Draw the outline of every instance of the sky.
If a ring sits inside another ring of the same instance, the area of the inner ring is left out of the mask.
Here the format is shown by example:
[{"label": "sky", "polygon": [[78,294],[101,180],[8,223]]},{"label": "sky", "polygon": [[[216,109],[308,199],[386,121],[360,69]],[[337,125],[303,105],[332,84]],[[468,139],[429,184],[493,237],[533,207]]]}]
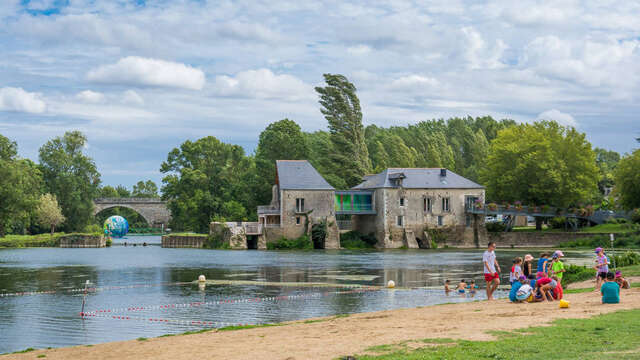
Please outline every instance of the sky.
[{"label": "sky", "polygon": [[39,146],[68,130],[81,130],[88,138],[86,152],[95,159],[104,184],[130,186],[140,180],[162,181],[159,167],[169,151],[187,139],[194,140],[209,135],[244,147],[248,154],[254,151],[259,133],[270,123],[287,117],[297,122],[305,132],[327,128],[313,87],[323,85],[322,73],[341,73],[357,86],[365,125],[404,125],[435,118],[489,115],[528,123],[539,119],[555,120],[584,132],[593,145],[627,154],[638,146],[634,138],[640,136],[640,1],[584,1],[323,1],[255,0],[249,1],[161,0],[1,0],[0,5],[0,134],[18,142],[20,156],[37,160]]}]

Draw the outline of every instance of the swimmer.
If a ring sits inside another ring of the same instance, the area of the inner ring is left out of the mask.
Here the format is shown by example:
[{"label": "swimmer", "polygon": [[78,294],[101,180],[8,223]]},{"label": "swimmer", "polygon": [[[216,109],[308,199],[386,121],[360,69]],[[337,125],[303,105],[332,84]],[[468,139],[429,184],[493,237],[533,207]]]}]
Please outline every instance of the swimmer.
[{"label": "swimmer", "polygon": [[472,279],[470,283],[467,287],[468,290],[469,288],[469,293],[472,297],[476,294],[478,287],[475,282],[476,281]]},{"label": "swimmer", "polygon": [[446,279],[448,280],[445,280],[444,286],[445,294],[448,295],[451,290],[449,286],[450,282],[450,280]]},{"label": "swimmer", "polygon": [[457,291],[460,295],[464,295],[465,293],[465,287],[466,289],[467,285],[464,279],[463,278],[458,285],[456,289]]}]

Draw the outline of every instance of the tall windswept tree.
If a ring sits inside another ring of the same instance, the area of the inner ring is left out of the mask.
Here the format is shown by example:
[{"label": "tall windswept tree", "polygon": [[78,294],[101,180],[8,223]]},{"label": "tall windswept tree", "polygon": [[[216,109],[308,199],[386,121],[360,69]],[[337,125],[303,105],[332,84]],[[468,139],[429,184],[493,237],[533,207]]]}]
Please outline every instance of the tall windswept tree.
[{"label": "tall windswept tree", "polygon": [[0,237],[4,237],[7,230],[11,225],[17,223],[26,224],[38,201],[42,186],[42,178],[40,172],[32,161],[25,159],[21,159],[17,157],[17,148],[16,144],[0,134]]},{"label": "tall windswept tree", "polygon": [[275,180],[275,164],[276,160],[300,160],[309,159],[309,146],[305,137],[299,125],[293,121],[285,118],[285,119],[271,123],[261,132],[255,155],[256,168],[258,177],[261,181],[259,182],[258,187],[255,191],[255,195],[259,203],[266,204],[271,200],[271,187]]},{"label": "tall windswept tree", "polygon": [[532,124],[521,124],[502,129],[490,146],[486,164],[480,175],[482,182],[487,188],[487,198],[496,201],[521,201],[526,204],[566,207],[592,201],[597,191],[598,171],[595,160],[595,154],[586,138],[584,133],[580,133],[571,127],[566,128],[553,121],[542,121]]},{"label": "tall windswept tree", "polygon": [[57,137],[44,144],[39,150],[40,168],[42,172],[47,192],[55,195],[62,209],[62,213],[66,219],[63,227],[68,231],[81,231],[93,218],[93,199],[99,196],[100,175],[93,160],[84,154],[83,150],[88,142],[85,135],[78,131],[66,132],[63,137]]},{"label": "tall windswept tree", "polygon": [[64,222],[65,218],[55,196],[49,193],[41,195],[38,205],[36,209],[36,216],[40,225],[50,228],[50,232],[53,236],[56,226],[57,226]]},{"label": "tall windswept tree", "polygon": [[334,164],[335,174],[341,174],[349,187],[354,186],[360,183],[364,175],[371,171],[371,164],[365,140],[360,103],[356,93],[356,88],[345,76],[337,74],[323,74],[327,86],[314,88],[320,97],[321,112],[328,121],[331,142],[333,146],[333,152],[329,155]]},{"label": "tall windswept tree", "polygon": [[133,189],[131,195],[132,197],[141,198],[155,198],[159,197],[158,194],[158,188],[156,184],[152,180],[148,180],[145,182],[139,180],[137,184],[133,185]]},{"label": "tall windswept tree", "polygon": [[616,190],[620,197],[620,202],[625,209],[629,209],[640,208],[640,149],[637,149],[631,154],[625,156],[619,161],[615,170],[615,182]]}]

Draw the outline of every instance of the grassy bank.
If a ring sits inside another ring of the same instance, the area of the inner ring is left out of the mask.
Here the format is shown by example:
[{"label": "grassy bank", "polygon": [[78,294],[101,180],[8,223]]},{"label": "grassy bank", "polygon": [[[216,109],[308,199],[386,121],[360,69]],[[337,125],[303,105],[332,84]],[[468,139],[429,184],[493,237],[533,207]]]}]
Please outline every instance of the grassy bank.
[{"label": "grassy bank", "polygon": [[[510,332],[502,332],[498,334],[499,339],[494,341],[473,341],[442,339],[426,339],[390,345],[377,346],[367,349],[367,353],[382,353],[378,355],[354,356],[359,360],[408,359],[510,359],[514,358],[537,360],[541,358],[552,359],[591,359],[614,358],[637,358],[640,351],[640,310],[627,310],[598,316],[587,319],[563,319],[554,321],[552,326],[526,328]],[[416,350],[410,349],[418,345],[425,346]]]},{"label": "grassy bank", "polygon": [[24,235],[7,235],[0,239],[0,248],[16,248],[39,247],[59,247],[60,238],[66,236],[100,236],[100,233],[66,233],[60,232],[52,234]]},{"label": "grassy bank", "polygon": [[267,242],[267,250],[292,250],[294,249],[309,250],[314,248],[312,243],[308,236],[304,235],[296,239],[288,239],[284,237],[272,242]]},{"label": "grassy bank", "polygon": [[[609,260],[615,261],[618,270],[621,270],[624,276],[635,276],[637,271],[640,276],[640,253],[629,251],[623,254],[614,256]],[[596,273],[595,269],[591,267],[572,265],[568,265],[566,268],[566,273],[564,274],[562,284],[565,286],[575,282],[579,282],[595,278]]]}]

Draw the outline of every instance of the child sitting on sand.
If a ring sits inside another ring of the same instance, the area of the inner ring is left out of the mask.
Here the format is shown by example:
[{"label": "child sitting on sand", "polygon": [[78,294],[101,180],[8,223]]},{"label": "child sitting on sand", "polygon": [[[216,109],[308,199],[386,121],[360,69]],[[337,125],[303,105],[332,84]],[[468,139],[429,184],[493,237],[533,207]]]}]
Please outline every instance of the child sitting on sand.
[{"label": "child sitting on sand", "polygon": [[532,296],[533,290],[533,289],[528,282],[526,278],[527,277],[521,276],[519,281],[523,283],[521,287],[517,290],[516,295],[516,300],[520,302],[522,302],[526,300],[530,297]]},{"label": "child sitting on sand", "polygon": [[464,279],[462,279],[458,285],[456,289],[458,293],[462,295],[465,294],[465,289],[467,285]]},{"label": "child sitting on sand", "polygon": [[509,298],[511,302],[518,302],[517,297],[517,293],[519,289],[523,286],[523,282],[527,282],[523,275],[511,283],[511,289],[509,294]]},{"label": "child sitting on sand", "polygon": [[615,272],[615,282],[619,285],[621,289],[629,289],[630,287],[630,282],[621,275],[621,270],[620,272],[619,270]]},{"label": "child sitting on sand", "polygon": [[616,304],[620,302],[620,296],[619,298],[620,291],[620,287],[614,280],[614,275],[612,272],[608,272],[606,276],[605,283],[601,286],[602,302],[604,304]]}]

